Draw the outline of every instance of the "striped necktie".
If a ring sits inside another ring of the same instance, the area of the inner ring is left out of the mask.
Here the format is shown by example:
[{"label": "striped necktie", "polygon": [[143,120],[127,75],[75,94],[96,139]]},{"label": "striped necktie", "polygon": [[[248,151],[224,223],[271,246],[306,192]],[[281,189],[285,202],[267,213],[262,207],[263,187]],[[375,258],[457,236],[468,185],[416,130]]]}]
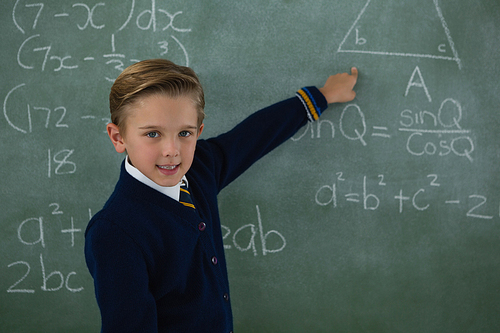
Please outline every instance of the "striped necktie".
[{"label": "striped necktie", "polygon": [[181,184],[180,191],[179,202],[185,206],[195,209],[195,207],[191,198],[190,193],[188,189],[187,185],[183,180]]}]

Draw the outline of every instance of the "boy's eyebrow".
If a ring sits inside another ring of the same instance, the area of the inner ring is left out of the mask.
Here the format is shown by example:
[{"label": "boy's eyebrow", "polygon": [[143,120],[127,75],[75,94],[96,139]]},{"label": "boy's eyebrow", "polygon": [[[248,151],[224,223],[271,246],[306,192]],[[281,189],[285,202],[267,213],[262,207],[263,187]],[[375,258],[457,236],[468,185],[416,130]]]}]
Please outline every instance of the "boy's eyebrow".
[{"label": "boy's eyebrow", "polygon": [[[157,129],[162,128],[161,126],[151,125],[145,125],[147,126],[142,126],[137,129],[144,130]],[[186,126],[181,126],[181,128],[186,129],[196,129],[199,127],[192,125],[184,125]]]}]

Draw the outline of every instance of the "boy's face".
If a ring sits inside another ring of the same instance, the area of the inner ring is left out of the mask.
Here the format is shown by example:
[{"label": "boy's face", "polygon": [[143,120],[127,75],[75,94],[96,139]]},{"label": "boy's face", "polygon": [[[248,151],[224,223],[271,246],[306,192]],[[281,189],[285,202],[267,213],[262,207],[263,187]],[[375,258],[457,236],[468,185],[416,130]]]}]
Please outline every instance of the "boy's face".
[{"label": "boy's face", "polygon": [[203,124],[198,128],[198,118],[197,111],[192,101],[187,97],[179,97],[174,99],[163,95],[151,95],[140,99],[129,108],[125,122],[125,136],[120,136],[118,127],[113,124],[108,124],[108,133],[118,152],[127,151],[131,164],[146,176],[160,186],[173,186],[177,184],[190,168],[193,160],[197,140],[203,129]]}]

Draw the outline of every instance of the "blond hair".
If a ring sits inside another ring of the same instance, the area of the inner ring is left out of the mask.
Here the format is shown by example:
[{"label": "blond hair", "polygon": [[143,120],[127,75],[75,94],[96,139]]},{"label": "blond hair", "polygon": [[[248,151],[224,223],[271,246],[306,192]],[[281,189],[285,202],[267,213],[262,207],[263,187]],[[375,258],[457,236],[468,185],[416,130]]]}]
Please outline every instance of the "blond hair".
[{"label": "blond hair", "polygon": [[177,65],[170,61],[163,59],[153,59],[141,61],[126,68],[117,78],[111,88],[109,98],[111,118],[112,123],[118,126],[123,136],[125,127],[125,121],[129,107],[141,98],[157,94],[164,95],[171,98],[183,97],[189,97],[193,102],[198,114],[198,128],[202,125],[205,114],[204,111],[205,102],[203,89],[197,76],[191,68]]}]

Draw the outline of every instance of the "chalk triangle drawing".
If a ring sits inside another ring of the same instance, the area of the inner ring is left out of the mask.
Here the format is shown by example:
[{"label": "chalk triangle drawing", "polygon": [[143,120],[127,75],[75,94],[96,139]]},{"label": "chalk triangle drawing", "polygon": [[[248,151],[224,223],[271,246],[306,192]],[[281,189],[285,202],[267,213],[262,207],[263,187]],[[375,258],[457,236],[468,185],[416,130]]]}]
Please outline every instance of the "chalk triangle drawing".
[{"label": "chalk triangle drawing", "polygon": [[413,1],[386,1],[368,0],[340,44],[337,53],[355,53],[377,55],[425,58],[453,61],[462,69],[462,64],[454,45],[451,35],[437,0],[432,0],[434,5],[429,1],[428,9],[423,6],[424,2],[419,2],[419,7],[415,10]]}]

